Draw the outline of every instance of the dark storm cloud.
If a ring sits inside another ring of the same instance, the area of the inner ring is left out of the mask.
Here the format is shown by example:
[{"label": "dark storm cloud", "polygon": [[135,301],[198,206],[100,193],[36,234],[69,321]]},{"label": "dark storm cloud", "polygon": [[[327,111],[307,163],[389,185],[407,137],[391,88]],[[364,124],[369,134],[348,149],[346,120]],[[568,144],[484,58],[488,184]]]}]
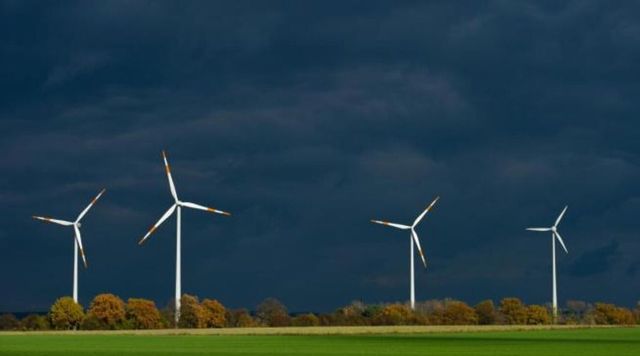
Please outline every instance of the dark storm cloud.
[{"label": "dark storm cloud", "polygon": [[619,247],[617,241],[613,241],[605,246],[583,253],[573,264],[570,269],[571,275],[579,277],[589,276],[607,271],[611,268],[616,256],[619,252]]},{"label": "dark storm cloud", "polygon": [[[142,249],[134,244],[171,203],[159,151],[167,148],[180,197],[234,212],[229,219],[192,211],[184,212],[183,283],[186,292],[216,297],[232,306],[252,306],[267,295],[280,298],[294,310],[326,310],[359,297],[371,302],[406,298],[408,238],[403,233],[368,224],[372,217],[408,223],[439,193],[443,199],[418,229],[431,265],[429,271],[417,273],[418,298],[452,297],[473,300],[517,294],[532,302],[546,302],[549,279],[549,237],[522,231],[527,225],[550,225],[565,204],[571,205],[560,229],[572,254],[557,256],[562,296],[630,303],[637,297],[617,286],[637,284],[637,276],[624,271],[637,257],[639,151],[637,113],[640,23],[633,15],[639,6],[632,2],[575,1],[566,3],[493,1],[445,2],[231,3],[79,2],[49,4],[3,2],[0,8],[0,159],[3,169],[0,198],[6,205],[0,225],[0,247],[12,250],[0,263],[4,272],[20,264],[20,273],[3,274],[3,284],[13,286],[0,300],[0,309],[38,309],[70,290],[71,241],[69,232],[29,220],[36,213],[72,219],[103,185],[109,190],[83,225],[91,268],[80,275],[81,300],[106,289],[125,296],[150,297],[163,304],[173,291],[174,223],[168,220]],[[606,242],[615,238],[619,263],[592,265]]]}]

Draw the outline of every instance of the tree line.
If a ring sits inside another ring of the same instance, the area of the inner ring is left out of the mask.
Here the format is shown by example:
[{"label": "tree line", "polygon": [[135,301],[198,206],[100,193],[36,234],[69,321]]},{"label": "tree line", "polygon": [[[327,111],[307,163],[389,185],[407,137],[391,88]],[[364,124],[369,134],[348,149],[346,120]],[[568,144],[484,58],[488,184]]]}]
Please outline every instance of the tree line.
[{"label": "tree line", "polygon": [[[527,305],[517,298],[503,298],[497,305],[490,299],[471,306],[461,301],[449,299],[418,302],[414,311],[406,303],[367,304],[357,301],[329,313],[307,313],[292,315],[283,303],[271,297],[260,303],[253,313],[246,309],[229,309],[215,299],[204,299],[200,301],[198,297],[185,294],[181,299],[181,310],[178,325],[174,325],[172,303],[162,309],[158,309],[154,301],[132,297],[125,302],[117,296],[109,293],[96,296],[86,310],[70,297],[59,298],[51,307],[47,315],[30,314],[19,321],[13,314],[0,314],[0,330],[106,330],[184,328],[264,327],[303,326],[355,326],[378,325],[494,325],[498,324],[537,325],[554,323],[549,306],[539,305]],[[605,303],[589,303],[582,301],[568,301],[555,323],[562,324],[623,325],[640,324],[640,302],[632,309]]]}]

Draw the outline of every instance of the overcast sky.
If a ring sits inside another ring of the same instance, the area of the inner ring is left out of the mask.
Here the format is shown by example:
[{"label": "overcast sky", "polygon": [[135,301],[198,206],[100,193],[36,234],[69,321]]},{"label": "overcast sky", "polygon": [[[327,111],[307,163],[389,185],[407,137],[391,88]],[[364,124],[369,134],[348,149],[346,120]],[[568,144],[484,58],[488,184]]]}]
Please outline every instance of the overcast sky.
[{"label": "overcast sky", "polygon": [[473,303],[483,299],[518,295],[528,303],[547,303],[551,297],[551,236],[523,230],[526,226],[550,226],[565,205],[570,206],[560,228],[570,253],[558,252],[559,300],[578,299],[635,305],[640,285],[640,121],[640,6],[635,1],[474,1],[200,2],[46,2],[0,1],[0,202],[0,311],[46,310],[57,297],[72,294],[73,230],[32,220],[34,214],[73,220],[102,187],[108,190],[83,222],[82,232],[89,268],[80,272],[80,301],[86,306],[97,292],[149,298],[164,306],[174,295],[175,219],[167,220],[142,248],[136,242],[172,203],[160,153],[166,148],[180,198],[232,212],[231,218],[187,209],[182,213],[183,292],[219,299],[226,306],[254,308],[265,297],[278,297],[293,311],[330,311],[353,300],[389,302],[409,299],[409,237],[405,232],[369,223],[373,217],[408,224],[438,195],[442,198],[417,229],[429,263],[428,271],[416,264],[417,300],[451,297]]}]

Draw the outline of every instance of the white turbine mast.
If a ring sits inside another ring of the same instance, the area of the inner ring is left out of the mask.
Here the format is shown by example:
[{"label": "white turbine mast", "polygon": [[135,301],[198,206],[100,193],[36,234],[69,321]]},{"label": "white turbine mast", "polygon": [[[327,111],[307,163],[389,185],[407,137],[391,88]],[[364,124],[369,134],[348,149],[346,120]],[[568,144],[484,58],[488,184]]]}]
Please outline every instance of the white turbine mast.
[{"label": "white turbine mast", "polygon": [[431,203],[415,220],[411,226],[378,220],[371,220],[371,222],[388,226],[403,230],[410,230],[410,296],[411,309],[415,309],[415,294],[414,249],[414,242],[426,270],[427,265],[425,257],[420,244],[418,236],[415,230],[415,228],[441,197],[436,197]]},{"label": "white turbine mast", "polygon": [[168,162],[165,151],[162,152],[165,168],[168,179],[170,191],[175,203],[160,217],[160,218],[150,229],[139,242],[139,245],[143,244],[156,229],[175,212],[177,221],[176,228],[176,263],[175,308],[175,322],[177,327],[180,315],[181,281],[181,208],[183,207],[206,211],[228,216],[232,214],[227,212],[193,203],[180,201],[178,197],[172,177],[169,163]]},{"label": "white turbine mast", "polygon": [[552,310],[554,321],[557,319],[557,293],[556,270],[556,256],[555,243],[556,239],[558,240],[567,255],[568,251],[562,238],[558,232],[557,228],[565,213],[568,207],[566,205],[556,220],[553,226],[545,228],[527,228],[526,230],[530,231],[545,232],[551,232],[552,236],[552,302]]},{"label": "white turbine mast", "polygon": [[103,188],[100,192],[79,215],[75,221],[73,222],[46,217],[38,216],[33,216],[33,218],[47,222],[64,226],[73,226],[75,239],[74,240],[74,263],[73,286],[73,298],[76,303],[78,303],[78,251],[82,258],[85,268],[88,268],[87,260],[84,251],[80,230],[82,219],[90,209],[103,194],[107,190]]}]

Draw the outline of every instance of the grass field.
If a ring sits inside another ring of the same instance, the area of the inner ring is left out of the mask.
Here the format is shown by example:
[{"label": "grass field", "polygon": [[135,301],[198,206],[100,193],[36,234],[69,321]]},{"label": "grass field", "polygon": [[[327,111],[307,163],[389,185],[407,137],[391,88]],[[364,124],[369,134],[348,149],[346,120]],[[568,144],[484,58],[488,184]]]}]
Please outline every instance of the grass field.
[{"label": "grass field", "polygon": [[433,328],[424,332],[418,329],[386,328],[382,329],[360,328],[361,332],[351,333],[356,329],[344,329],[352,332],[331,334],[297,334],[289,329],[267,335],[248,334],[244,335],[235,335],[218,332],[212,333],[181,331],[177,334],[153,333],[122,334],[118,333],[8,333],[0,334],[0,355],[204,355],[208,354],[227,355],[462,355],[559,355],[565,356],[616,355],[640,355],[640,328],[555,329],[511,330],[498,331],[483,329],[472,329],[484,331],[449,331],[445,329],[440,332]]}]

